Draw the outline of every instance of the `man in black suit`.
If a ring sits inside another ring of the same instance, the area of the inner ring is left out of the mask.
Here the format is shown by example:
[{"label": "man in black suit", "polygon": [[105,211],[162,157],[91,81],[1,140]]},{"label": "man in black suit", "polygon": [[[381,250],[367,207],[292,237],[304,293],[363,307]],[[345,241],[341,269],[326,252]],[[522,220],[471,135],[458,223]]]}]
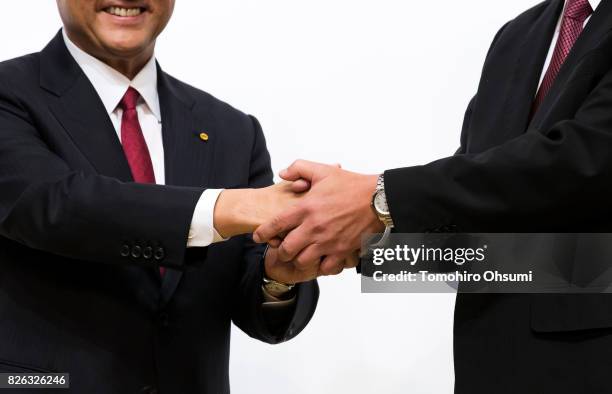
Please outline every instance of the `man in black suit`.
[{"label": "man in black suit", "polygon": [[[298,200],[287,184],[272,185],[270,159],[258,120],[162,72],[153,56],[155,41],[172,14],[174,0],[108,1],[57,0],[65,28],[40,52],[0,63],[0,372],[70,372],[70,391],[74,393],[229,393],[228,367],[231,322],[256,339],[270,343],[285,342],[298,334],[312,317],[318,300],[317,271],[299,271],[279,262],[273,249],[268,254],[246,234],[281,208],[286,208]],[[244,189],[223,191],[224,186]]]},{"label": "man in black suit", "polygon": [[[486,57],[480,85],[467,110],[458,154],[423,166],[386,171],[383,176],[367,176],[300,160],[280,175],[287,180],[302,178],[312,181],[312,190],[299,204],[258,229],[254,236],[257,241],[268,241],[275,235],[293,229],[280,245],[279,254],[282,260],[296,259],[298,266],[307,266],[319,256],[328,256],[322,264],[332,271],[344,253],[359,247],[361,234],[392,228],[401,233],[447,232],[609,232],[612,202],[612,1],[548,0],[530,9],[506,24],[497,34]],[[457,298],[454,323],[455,393],[612,393],[610,354],[612,350],[612,297],[602,294],[574,295],[493,295],[460,294]],[[381,141],[379,152],[391,141]],[[343,198],[349,191],[352,199]]]}]

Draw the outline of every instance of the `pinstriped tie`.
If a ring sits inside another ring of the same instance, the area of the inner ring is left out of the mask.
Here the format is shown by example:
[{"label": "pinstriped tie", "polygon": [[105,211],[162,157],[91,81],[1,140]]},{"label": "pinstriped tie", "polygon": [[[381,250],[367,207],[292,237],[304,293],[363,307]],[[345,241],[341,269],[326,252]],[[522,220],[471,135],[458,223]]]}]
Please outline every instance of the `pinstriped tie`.
[{"label": "pinstriped tie", "polygon": [[534,100],[532,113],[534,113],[544,100],[553,85],[556,78],[562,66],[576,41],[582,32],[585,20],[594,12],[588,0],[568,0],[564,13],[561,27],[559,37],[554,50],[551,62],[547,70],[539,90]]}]

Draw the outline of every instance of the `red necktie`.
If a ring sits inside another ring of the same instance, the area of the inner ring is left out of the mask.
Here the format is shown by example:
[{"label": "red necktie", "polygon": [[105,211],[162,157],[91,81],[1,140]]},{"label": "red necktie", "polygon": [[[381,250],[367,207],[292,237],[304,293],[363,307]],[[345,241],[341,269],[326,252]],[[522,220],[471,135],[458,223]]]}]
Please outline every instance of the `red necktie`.
[{"label": "red necktie", "polygon": [[588,1],[589,0],[568,0],[566,4],[561,27],[559,37],[554,50],[551,62],[547,70],[533,104],[533,109],[532,114],[539,107],[551,88],[561,68],[572,48],[582,31],[585,20],[592,14],[593,10]]},{"label": "red necktie", "polygon": [[[139,122],[136,107],[140,94],[134,88],[129,87],[118,106],[123,110],[121,126],[121,142],[135,182],[142,183],[155,183],[155,179],[151,157]],[[166,270],[160,266],[160,274],[163,276]]]},{"label": "red necktie", "polygon": [[155,179],[152,162],[138,118],[136,107],[140,95],[134,88],[130,87],[123,97],[119,105],[123,112],[121,126],[121,140],[124,152],[130,167],[135,182],[142,183],[155,183]]}]

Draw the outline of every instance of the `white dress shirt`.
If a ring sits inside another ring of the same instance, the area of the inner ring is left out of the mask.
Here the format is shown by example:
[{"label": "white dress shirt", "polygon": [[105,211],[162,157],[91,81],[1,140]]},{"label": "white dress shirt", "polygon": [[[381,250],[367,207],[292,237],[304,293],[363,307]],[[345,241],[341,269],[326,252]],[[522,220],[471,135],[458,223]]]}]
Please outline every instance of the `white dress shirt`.
[{"label": "white dress shirt", "polygon": [[[539,85],[540,86],[544,78],[552,59],[554,52],[555,47],[559,38],[560,32],[561,27],[563,19],[563,14],[567,5],[567,0],[565,0],[564,6],[558,21],[556,27],[552,41],[545,62],[540,78]],[[597,8],[601,2],[601,0],[588,0],[589,3],[594,12]],[[583,27],[587,25],[592,15],[585,20]]]},{"label": "white dress shirt", "polygon": [[[120,101],[130,86],[139,92],[140,98],[136,108],[140,125],[151,157],[156,183],[161,185],[165,184],[165,174],[164,151],[162,135],[162,122],[157,83],[157,69],[154,55],[137,75],[131,81],[125,76],[96,58],[83,51],[74,44],[62,29],[65,44],[68,50],[90,81],[101,100],[111,120],[120,141],[121,141],[121,123],[123,110],[119,107]],[[223,240],[213,226],[213,216],[215,204],[222,189],[206,189],[200,198],[195,208],[187,242],[187,247],[204,247]]]}]

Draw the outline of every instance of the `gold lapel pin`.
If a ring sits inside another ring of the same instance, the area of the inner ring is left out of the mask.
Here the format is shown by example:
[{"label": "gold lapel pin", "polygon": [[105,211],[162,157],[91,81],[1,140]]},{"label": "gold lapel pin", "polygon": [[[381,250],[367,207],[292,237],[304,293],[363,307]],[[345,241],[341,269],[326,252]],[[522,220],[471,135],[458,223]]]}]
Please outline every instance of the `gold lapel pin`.
[{"label": "gold lapel pin", "polygon": [[203,141],[208,141],[209,139],[209,135],[207,133],[203,132],[202,132],[200,133],[199,134],[199,138]]}]

